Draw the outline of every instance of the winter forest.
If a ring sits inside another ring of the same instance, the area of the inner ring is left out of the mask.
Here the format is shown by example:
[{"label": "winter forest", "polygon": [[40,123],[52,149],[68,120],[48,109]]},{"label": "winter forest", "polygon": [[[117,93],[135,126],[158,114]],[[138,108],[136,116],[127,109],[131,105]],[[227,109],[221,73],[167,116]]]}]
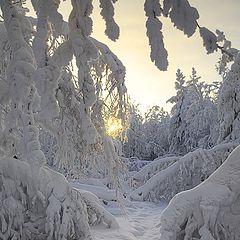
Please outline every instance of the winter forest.
[{"label": "winter forest", "polygon": [[[173,240],[240,240],[240,52],[223,29],[211,29],[200,21],[201,13],[194,5],[194,0],[141,0],[137,3],[141,8],[145,23],[143,35],[148,40],[149,61],[159,72],[168,71],[174,56],[167,43],[166,20],[171,23],[173,30],[180,33],[190,41],[196,36],[200,38],[202,43],[195,47],[205,51],[205,58],[216,56],[215,69],[218,79],[204,79],[194,66],[197,62],[192,58],[191,74],[186,74],[179,68],[175,68],[174,93],[168,97],[169,110],[160,104],[154,104],[143,111],[140,103],[136,102],[129,92],[126,77],[129,68],[108,45],[93,36],[94,25],[103,20],[105,26],[104,34],[117,45],[122,28],[117,21],[117,3],[125,0],[0,0],[0,210],[0,240]],[[97,5],[100,10],[97,19],[91,17]],[[227,19],[231,12],[226,11],[226,16],[218,16]],[[146,85],[151,84],[151,78],[146,78]],[[63,10],[66,6],[71,10],[66,14]],[[137,89],[137,80],[129,79],[135,84]],[[238,1],[232,0],[228,4]]]}]

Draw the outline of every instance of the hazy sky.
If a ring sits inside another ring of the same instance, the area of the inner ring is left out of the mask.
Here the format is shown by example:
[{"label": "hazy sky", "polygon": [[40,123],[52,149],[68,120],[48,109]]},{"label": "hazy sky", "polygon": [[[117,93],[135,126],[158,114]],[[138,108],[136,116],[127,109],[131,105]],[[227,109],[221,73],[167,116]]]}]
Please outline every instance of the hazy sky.
[{"label": "hazy sky", "polygon": [[[197,31],[193,37],[188,38],[180,31],[173,27],[172,23],[167,19],[163,18],[163,29],[165,45],[168,51],[170,64],[167,72],[160,72],[151,61],[149,55],[149,51],[148,40],[145,34],[145,23],[146,19],[143,8],[144,0],[119,0],[115,5],[115,18],[120,27],[120,39],[115,43],[108,40],[104,33],[105,27],[100,15],[98,6],[99,0],[93,0],[95,9],[93,14],[94,28],[93,36],[99,40],[107,44],[110,48],[122,61],[127,68],[126,83],[130,95],[132,99],[141,104],[141,108],[145,109],[149,106],[156,104],[165,107],[168,111],[171,106],[166,104],[166,100],[175,94],[174,85],[176,69],[179,68],[184,72],[186,76],[190,75],[192,67],[195,67],[200,76],[202,76],[202,80],[209,82],[220,79],[215,69],[215,65],[221,53],[215,53],[211,55],[207,55]],[[240,48],[240,0],[190,0],[191,5],[198,9],[200,17],[199,24],[208,28],[213,31],[217,29],[224,31],[227,38],[231,40],[234,48]],[[61,8],[67,13],[71,8],[69,0],[67,0]]]}]

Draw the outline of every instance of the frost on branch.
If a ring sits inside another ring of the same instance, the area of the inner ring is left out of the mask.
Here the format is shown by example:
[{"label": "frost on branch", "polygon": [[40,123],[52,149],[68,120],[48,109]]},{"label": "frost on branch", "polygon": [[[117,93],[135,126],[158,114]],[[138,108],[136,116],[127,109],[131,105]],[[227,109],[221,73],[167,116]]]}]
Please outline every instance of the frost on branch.
[{"label": "frost on branch", "polygon": [[208,54],[212,53],[217,50],[218,47],[217,42],[217,36],[212,32],[206,28],[205,27],[201,27],[200,30],[200,36],[201,36],[203,40],[203,44],[206,49]]},{"label": "frost on branch", "polygon": [[227,239],[232,240],[239,239],[240,235],[239,226],[240,219],[239,196],[240,192],[239,188],[240,180],[240,172],[239,168],[240,162],[240,147],[237,147],[230,155],[224,163],[205,181],[193,189],[188,191],[177,194],[170,202],[168,206],[161,215],[159,227],[160,227],[160,240],[192,239],[223,240]]},{"label": "frost on branch", "polygon": [[101,14],[104,20],[105,20],[106,28],[105,33],[110,40],[115,41],[119,38],[120,29],[114,19],[114,10],[113,3],[115,3],[115,1],[111,0],[99,0],[100,2]]},{"label": "frost on branch", "polygon": [[151,48],[151,54],[150,54],[152,62],[156,65],[159,69],[164,71],[167,70],[168,64],[168,59],[167,61],[168,54],[166,48],[165,50],[163,39],[163,35],[161,31],[162,27],[162,24],[158,18],[161,14],[161,9],[159,1],[155,0],[146,0],[144,5],[145,13],[148,19],[147,20],[146,25],[147,31],[147,35],[149,39],[149,44]]},{"label": "frost on branch", "polygon": [[[57,12],[60,2],[55,2],[51,0],[47,0],[47,2],[41,1],[33,1],[33,5],[35,10],[37,14],[36,31],[33,41],[32,45],[37,65],[37,71],[35,72],[33,77],[37,87],[38,93],[41,97],[40,104],[41,110],[37,117],[38,121],[45,125],[51,125],[45,122],[50,122],[58,116],[60,110],[55,96],[56,91],[61,72],[61,68],[65,65],[71,60],[72,56],[72,52],[71,47],[68,42],[64,44],[54,53],[52,57],[50,56],[49,45],[49,40],[51,33],[55,38],[61,34],[63,22],[62,16]],[[63,63],[65,58],[65,64]]]},{"label": "frost on branch", "polygon": [[199,16],[198,12],[196,8],[190,6],[189,2],[186,0],[164,0],[163,5],[163,12],[167,17],[169,13],[169,16],[175,27],[182,31],[189,37],[193,35],[196,30],[197,26],[197,22],[196,22],[199,17]]},{"label": "frost on branch", "polygon": [[226,73],[228,72],[228,63],[229,63],[235,60],[238,54],[239,50],[236,49],[232,47],[232,42],[227,39],[226,38],[224,32],[220,31],[221,30],[216,30],[217,40],[217,42],[221,44],[221,47],[219,47],[221,50],[222,54],[217,66],[217,69],[219,73],[220,74],[224,77],[226,77]]},{"label": "frost on branch", "polygon": [[47,59],[47,55],[48,47],[47,42],[49,35],[50,28],[52,30],[55,37],[59,36],[62,32],[63,18],[61,14],[57,12],[60,2],[60,1],[49,0],[43,1],[32,0],[32,3],[35,11],[38,17],[36,27],[36,31],[37,29],[33,42],[33,48],[37,63],[40,64],[38,63],[44,64],[44,63]]},{"label": "frost on branch", "polygon": [[84,141],[90,144],[96,143],[97,132],[90,119],[89,114],[90,108],[96,100],[95,89],[93,80],[90,74],[90,69],[89,62],[97,58],[98,54],[97,50],[95,46],[90,39],[89,36],[92,30],[91,18],[89,16],[92,11],[92,5],[90,1],[80,1],[72,1],[72,6],[73,8],[69,18],[69,39],[72,45],[73,49],[74,56],[76,57],[76,64],[78,68],[78,84],[79,90],[83,93],[80,102],[81,124],[84,132],[83,137]]},{"label": "frost on branch", "polygon": [[[96,84],[94,85],[96,86],[97,100],[104,100],[105,104],[109,103],[111,109],[116,110],[111,114],[114,114],[117,118],[121,119],[123,124],[126,120],[127,102],[128,101],[127,96],[127,89],[125,83],[126,68],[123,64],[113,52],[104,44],[100,42],[95,39],[91,38],[91,39],[95,45],[99,52],[99,57],[97,61],[93,62],[93,66],[95,70],[94,76]],[[105,97],[104,95],[103,91],[107,91]],[[104,74],[107,73],[105,77],[105,82],[104,79]],[[113,95],[115,100],[111,100]]]},{"label": "frost on branch", "polygon": [[[113,114],[123,120],[125,115],[126,101],[125,68],[120,60],[111,51],[107,46],[92,38],[88,38],[94,45],[98,52],[99,58],[93,61],[89,62],[90,73],[94,84],[97,100],[93,105],[89,107],[89,113],[87,113],[87,117],[91,124],[91,128],[86,129],[82,123],[84,115],[82,114],[83,106],[82,91],[80,91],[78,78],[74,75],[71,68],[68,64],[69,59],[71,59],[73,54],[73,48],[70,40],[65,41],[54,51],[53,56],[49,58],[58,66],[62,66],[61,75],[58,81],[58,87],[56,93],[56,97],[60,110],[59,115],[56,119],[57,124],[52,129],[45,126],[52,131],[48,133],[44,130],[41,131],[42,134],[41,143],[47,157],[48,162],[58,171],[70,178],[89,177],[91,174],[98,178],[110,178],[114,179],[120,161],[111,145],[111,151],[105,152],[109,144],[112,145],[111,141],[106,141],[106,132],[103,114],[109,108],[114,110]],[[86,142],[86,137],[91,138],[91,136],[96,137],[96,143],[90,143]],[[49,142],[52,141],[56,142],[50,147]],[[118,166],[112,163],[116,161]]]}]

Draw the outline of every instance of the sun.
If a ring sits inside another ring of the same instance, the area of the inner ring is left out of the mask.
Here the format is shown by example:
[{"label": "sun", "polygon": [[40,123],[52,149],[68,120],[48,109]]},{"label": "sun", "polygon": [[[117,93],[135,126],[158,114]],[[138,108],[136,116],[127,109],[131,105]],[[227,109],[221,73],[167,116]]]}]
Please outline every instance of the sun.
[{"label": "sun", "polygon": [[116,138],[120,136],[122,131],[123,131],[123,126],[121,121],[122,120],[115,117],[111,117],[107,120],[106,125],[106,131],[108,135],[114,138]]}]

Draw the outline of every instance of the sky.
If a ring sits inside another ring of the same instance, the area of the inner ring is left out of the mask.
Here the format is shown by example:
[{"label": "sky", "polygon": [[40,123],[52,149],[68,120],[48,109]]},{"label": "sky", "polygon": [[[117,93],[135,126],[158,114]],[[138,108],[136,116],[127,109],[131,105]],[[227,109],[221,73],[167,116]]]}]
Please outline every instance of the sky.
[{"label": "sky", "polygon": [[[159,71],[150,60],[150,50],[145,32],[146,32],[145,25],[146,18],[143,8],[144,0],[119,0],[115,5],[115,19],[120,27],[120,38],[115,42],[110,41],[104,34],[105,26],[100,14],[99,4],[99,0],[93,0],[94,7],[93,16],[93,32],[92,36],[108,45],[111,50],[116,54],[126,67],[126,85],[131,98],[135,103],[139,103],[142,111],[153,105],[163,106],[166,110],[170,110],[171,105],[165,103],[169,98],[175,94],[174,86],[176,70],[180,68],[188,78],[191,73],[192,66],[196,69],[203,81],[210,82],[222,79],[214,69],[220,55],[220,51],[208,56],[203,46],[202,41],[197,30],[193,37],[188,38],[181,31],[177,30],[169,20],[163,17],[163,30],[165,46],[168,51],[169,61],[168,71],[164,72]],[[217,29],[224,31],[227,38],[232,41],[232,46],[240,49],[240,15],[239,11],[240,7],[240,0],[189,0],[190,4],[198,9],[200,17],[199,22],[200,26],[208,27],[212,32]],[[63,4],[60,10],[66,17],[71,8],[70,1],[66,0]]]}]

